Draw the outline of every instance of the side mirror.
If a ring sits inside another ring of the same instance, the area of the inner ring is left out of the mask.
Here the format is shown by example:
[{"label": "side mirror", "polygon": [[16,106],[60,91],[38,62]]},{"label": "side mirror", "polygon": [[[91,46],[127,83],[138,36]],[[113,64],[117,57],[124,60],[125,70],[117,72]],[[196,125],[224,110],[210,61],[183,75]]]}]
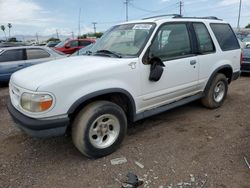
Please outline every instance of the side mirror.
[{"label": "side mirror", "polygon": [[155,82],[159,81],[163,73],[164,69],[163,67],[165,67],[165,66],[160,58],[156,57],[151,58],[149,61],[150,66],[151,64],[150,71],[149,80]]}]

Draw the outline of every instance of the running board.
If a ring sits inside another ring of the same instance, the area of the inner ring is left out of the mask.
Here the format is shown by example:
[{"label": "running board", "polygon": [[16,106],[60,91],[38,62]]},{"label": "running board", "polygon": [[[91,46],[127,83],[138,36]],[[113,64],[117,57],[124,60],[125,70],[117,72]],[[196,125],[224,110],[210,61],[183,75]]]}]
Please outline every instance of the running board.
[{"label": "running board", "polygon": [[149,110],[146,111],[135,115],[134,120],[135,121],[137,121],[151,116],[165,112],[172,109],[186,104],[194,101],[199,99],[203,97],[203,93],[200,93],[189,97],[187,97],[175,102],[162,106]]}]

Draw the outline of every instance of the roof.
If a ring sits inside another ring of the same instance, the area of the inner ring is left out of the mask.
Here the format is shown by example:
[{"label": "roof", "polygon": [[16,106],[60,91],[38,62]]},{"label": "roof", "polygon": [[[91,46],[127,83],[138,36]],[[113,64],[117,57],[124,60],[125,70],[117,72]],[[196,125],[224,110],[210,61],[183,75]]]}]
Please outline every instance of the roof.
[{"label": "roof", "polygon": [[152,23],[161,24],[167,22],[184,22],[182,21],[190,22],[194,21],[196,22],[213,23],[228,23],[224,21],[213,16],[205,17],[183,17],[179,15],[173,14],[170,15],[162,15],[146,18],[145,18],[141,20],[134,20],[126,22],[121,23],[123,24],[136,23]]}]

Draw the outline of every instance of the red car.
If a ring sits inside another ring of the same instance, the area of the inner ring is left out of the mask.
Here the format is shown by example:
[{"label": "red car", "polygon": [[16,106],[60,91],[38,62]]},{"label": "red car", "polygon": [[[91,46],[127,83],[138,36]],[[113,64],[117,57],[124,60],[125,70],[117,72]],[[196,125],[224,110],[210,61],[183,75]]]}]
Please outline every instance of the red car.
[{"label": "red car", "polygon": [[93,43],[95,43],[95,40],[93,39],[68,39],[70,40],[63,41],[59,43],[59,44],[54,47],[55,50],[62,52],[66,54],[72,54],[78,50],[87,46]]}]

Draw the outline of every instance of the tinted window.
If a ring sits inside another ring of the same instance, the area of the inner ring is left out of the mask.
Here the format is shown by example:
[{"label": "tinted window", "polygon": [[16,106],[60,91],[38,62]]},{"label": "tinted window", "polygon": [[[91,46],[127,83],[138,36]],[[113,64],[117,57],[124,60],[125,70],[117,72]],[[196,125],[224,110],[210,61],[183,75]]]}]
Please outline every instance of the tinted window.
[{"label": "tinted window", "polygon": [[191,54],[191,48],[188,31],[186,25],[186,24],[181,23],[179,24],[167,24],[161,27],[157,34],[157,35],[152,44],[150,51],[152,55],[163,59],[171,59],[180,57],[185,56]]},{"label": "tinted window", "polygon": [[222,50],[224,51],[238,49],[240,48],[238,41],[233,31],[229,25],[227,24],[219,24],[215,23],[217,24],[210,24],[213,31]]},{"label": "tinted window", "polygon": [[198,44],[199,50],[201,53],[205,53],[214,52],[215,50],[214,45],[209,33],[208,32],[208,31],[205,25],[201,23],[193,23],[194,27],[198,41]]},{"label": "tinted window", "polygon": [[42,49],[26,49],[27,57],[28,60],[33,59],[47,58],[50,57],[49,53]]},{"label": "tinted window", "polygon": [[8,50],[4,52],[0,55],[0,62],[15,61],[17,61],[24,60],[23,51],[22,49],[17,49],[19,50]]},{"label": "tinted window", "polygon": [[69,42],[70,47],[78,47],[78,41],[70,41],[70,44]]},{"label": "tinted window", "polygon": [[79,43],[79,46],[87,46],[91,44],[91,42],[89,41],[79,41],[80,45]]}]

